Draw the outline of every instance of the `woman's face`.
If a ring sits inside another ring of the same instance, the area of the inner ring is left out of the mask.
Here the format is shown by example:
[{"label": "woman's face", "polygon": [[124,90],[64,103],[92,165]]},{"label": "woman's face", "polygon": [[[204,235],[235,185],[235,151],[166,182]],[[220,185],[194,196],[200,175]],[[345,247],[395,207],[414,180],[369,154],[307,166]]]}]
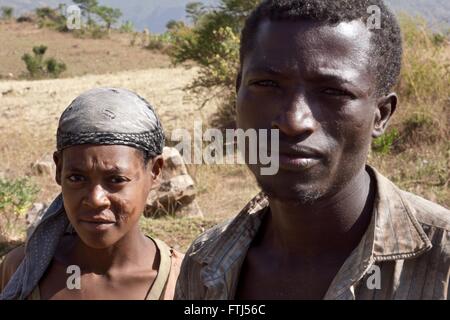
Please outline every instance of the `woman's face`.
[{"label": "woman's face", "polygon": [[155,158],[145,165],[142,151],[131,147],[119,145],[77,145],[55,153],[54,159],[57,166],[56,181],[61,186],[65,210],[69,220],[81,239],[87,246],[98,249],[110,247],[119,241],[132,231],[137,231],[139,218],[144,210],[148,195],[151,189],[160,173],[163,163],[161,156]]}]

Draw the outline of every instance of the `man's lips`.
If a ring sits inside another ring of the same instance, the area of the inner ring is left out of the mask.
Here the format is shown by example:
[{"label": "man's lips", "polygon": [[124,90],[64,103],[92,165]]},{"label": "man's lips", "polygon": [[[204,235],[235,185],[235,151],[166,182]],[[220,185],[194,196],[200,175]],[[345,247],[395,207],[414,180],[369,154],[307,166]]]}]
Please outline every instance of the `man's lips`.
[{"label": "man's lips", "polygon": [[319,158],[323,157],[323,153],[320,151],[314,148],[306,146],[298,145],[291,145],[285,144],[282,142],[280,142],[279,153],[287,156],[301,158]]},{"label": "man's lips", "polygon": [[279,159],[280,167],[289,170],[303,170],[308,169],[320,163],[323,154],[317,150],[313,148],[303,146],[293,145],[294,146],[284,147],[280,148],[279,155]]}]

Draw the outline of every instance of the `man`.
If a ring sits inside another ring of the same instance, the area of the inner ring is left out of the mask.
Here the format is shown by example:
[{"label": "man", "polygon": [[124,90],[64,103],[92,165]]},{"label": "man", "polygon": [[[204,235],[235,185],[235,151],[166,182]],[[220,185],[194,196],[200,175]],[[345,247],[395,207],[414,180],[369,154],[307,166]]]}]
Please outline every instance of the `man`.
[{"label": "man", "polygon": [[24,245],[10,252],[0,266],[0,299],[66,299],[75,300],[98,299],[172,299],[182,257],[179,253],[171,249],[163,242],[144,235],[139,226],[139,220],[144,210],[150,190],[157,183],[163,164],[161,153],[164,145],[164,136],[161,124],[153,108],[143,98],[125,89],[101,88],[87,91],[74,100],[61,116],[57,133],[57,150],[54,154],[56,169],[56,181],[61,187],[61,195],[57,197]]},{"label": "man", "polygon": [[[381,136],[397,106],[397,95],[390,91],[399,77],[402,51],[400,31],[397,21],[381,0],[269,0],[261,3],[247,19],[241,40],[240,69],[237,85],[237,125],[243,129],[278,129],[280,137],[279,172],[273,176],[260,175],[260,165],[249,165],[263,191],[255,198],[231,221],[206,232],[193,242],[185,257],[175,293],[175,299],[448,299],[449,293],[450,247],[450,211],[442,207],[402,190],[365,163],[372,139]],[[372,4],[380,8],[381,29],[374,29],[367,25],[368,9]]]}]

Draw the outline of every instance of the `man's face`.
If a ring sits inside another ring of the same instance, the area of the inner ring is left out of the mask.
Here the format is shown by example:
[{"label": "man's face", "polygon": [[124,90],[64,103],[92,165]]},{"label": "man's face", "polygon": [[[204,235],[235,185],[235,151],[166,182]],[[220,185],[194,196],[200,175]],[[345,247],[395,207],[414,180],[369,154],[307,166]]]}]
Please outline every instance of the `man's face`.
[{"label": "man's face", "polygon": [[374,124],[378,119],[375,76],[373,70],[374,57],[370,56],[371,52],[370,33],[362,22],[356,21],[330,26],[310,21],[287,21],[273,22],[266,20],[260,24],[252,50],[245,55],[242,71],[242,81],[238,89],[237,108],[237,127],[244,129],[280,129],[280,169],[275,176],[264,176],[260,174],[260,165],[249,165],[263,190],[274,197],[288,201],[310,202],[336,193],[364,168],[374,129]]},{"label": "man's face", "polygon": [[117,145],[80,145],[67,148],[62,153],[55,153],[55,162],[57,166],[57,181],[61,186],[65,210],[68,218],[82,241],[89,247],[100,249],[109,247],[119,241],[134,228],[138,228],[138,222],[145,205],[148,194],[162,165],[161,157],[156,158],[144,168],[143,157],[140,151],[132,147]]}]

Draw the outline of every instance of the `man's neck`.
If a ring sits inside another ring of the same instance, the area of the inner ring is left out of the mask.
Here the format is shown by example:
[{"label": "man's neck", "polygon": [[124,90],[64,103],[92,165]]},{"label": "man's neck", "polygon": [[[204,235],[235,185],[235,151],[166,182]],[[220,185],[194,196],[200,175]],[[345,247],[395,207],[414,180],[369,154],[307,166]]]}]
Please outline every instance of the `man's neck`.
[{"label": "man's neck", "polygon": [[313,204],[304,205],[293,202],[283,201],[269,197],[270,212],[263,226],[263,241],[281,253],[300,255],[304,257],[317,258],[330,254],[337,255],[348,255],[357,246],[368,227],[372,214],[375,191],[369,173],[363,168],[358,175],[336,194],[326,199],[322,199]]}]

